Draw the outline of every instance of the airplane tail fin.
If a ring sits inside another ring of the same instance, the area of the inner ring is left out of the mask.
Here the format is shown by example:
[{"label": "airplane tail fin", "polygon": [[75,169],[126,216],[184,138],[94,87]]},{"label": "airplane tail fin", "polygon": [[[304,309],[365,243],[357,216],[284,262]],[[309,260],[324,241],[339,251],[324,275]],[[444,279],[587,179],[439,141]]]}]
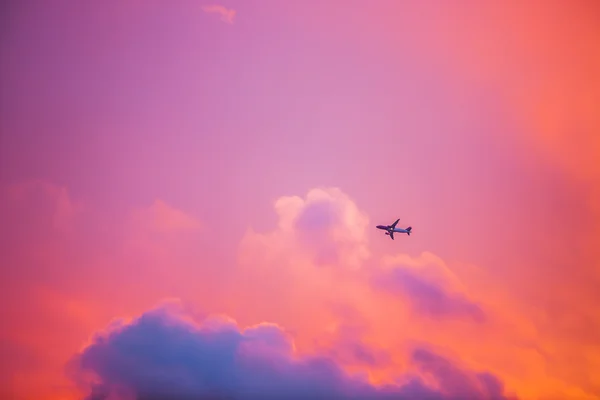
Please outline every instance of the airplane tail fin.
[{"label": "airplane tail fin", "polygon": [[410,236],[412,228],[412,226],[411,228],[410,226],[406,228],[407,234]]}]

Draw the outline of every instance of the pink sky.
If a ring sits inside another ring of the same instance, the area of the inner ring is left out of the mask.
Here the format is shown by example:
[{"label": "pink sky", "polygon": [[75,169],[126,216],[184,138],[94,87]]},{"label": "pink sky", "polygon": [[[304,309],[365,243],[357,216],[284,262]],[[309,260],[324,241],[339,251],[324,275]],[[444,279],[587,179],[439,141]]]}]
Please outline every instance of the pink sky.
[{"label": "pink sky", "polygon": [[[600,273],[600,46],[600,9],[594,1],[500,2],[318,1],[228,1],[223,3],[138,1],[108,1],[95,4],[56,0],[4,6],[0,51],[0,257],[2,290],[0,296],[0,359],[0,393],[19,399],[78,399],[90,388],[73,378],[72,361],[78,354],[108,389],[115,383],[97,370],[93,334],[105,331],[113,319],[150,315],[159,326],[168,318],[197,327],[212,313],[235,319],[241,335],[264,338],[269,345],[238,349],[250,363],[282,353],[286,361],[326,356],[347,373],[367,373],[369,389],[414,373],[428,382],[428,369],[442,357],[476,383],[475,373],[485,371],[502,382],[504,395],[528,399],[600,399]],[[394,222],[414,228],[412,236],[397,235],[394,242],[373,227]],[[434,373],[439,393],[451,395],[453,386]],[[242,329],[265,322],[277,324],[276,332],[261,328]],[[183,304],[182,309],[159,306],[167,299]],[[294,346],[278,347],[282,330]],[[482,382],[468,388],[485,399]]]}]

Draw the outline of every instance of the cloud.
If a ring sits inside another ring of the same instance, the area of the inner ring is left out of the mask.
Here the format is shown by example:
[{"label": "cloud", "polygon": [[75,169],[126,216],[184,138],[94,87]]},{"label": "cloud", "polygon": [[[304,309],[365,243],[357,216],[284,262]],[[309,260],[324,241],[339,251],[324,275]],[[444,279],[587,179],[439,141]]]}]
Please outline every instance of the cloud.
[{"label": "cloud", "polygon": [[415,313],[432,318],[467,318],[478,323],[486,322],[486,315],[481,306],[472,301],[455,289],[460,283],[456,277],[446,266],[442,260],[429,253],[425,253],[420,257],[415,259],[405,255],[389,258],[386,263],[396,266],[383,272],[376,272],[372,282],[375,287],[396,295],[402,296],[410,305]]},{"label": "cloud", "polygon": [[84,208],[80,202],[73,199],[66,188],[40,180],[33,180],[0,187],[0,252],[3,256],[3,264],[7,267],[0,270],[0,280],[11,283],[4,286],[4,294],[22,295],[23,287],[42,282],[47,284],[60,281],[68,269],[65,260],[68,248],[78,238],[74,233],[80,230],[85,218]]},{"label": "cloud", "polygon": [[236,13],[235,9],[229,9],[223,6],[219,5],[207,5],[202,7],[202,10],[207,13],[211,13],[220,15],[222,21],[231,24],[233,24]]},{"label": "cloud", "polygon": [[83,209],[81,204],[73,201],[68,191],[65,187],[59,186],[40,180],[33,180],[9,186],[5,189],[12,204],[21,203],[21,206],[28,206],[31,208],[43,208],[39,205],[43,203],[52,205],[51,215],[52,213],[51,221],[53,228],[59,231],[66,231],[72,229],[75,218]]},{"label": "cloud", "polygon": [[114,324],[105,332],[98,333],[90,345],[72,359],[68,369],[73,380],[88,393],[87,400],[169,399],[173,400],[186,399],[324,399],[455,399],[468,397],[474,399],[504,399],[502,383],[492,375],[463,371],[449,361],[424,349],[415,350],[410,358],[416,373],[401,377],[396,384],[375,387],[360,377],[349,375],[329,358],[296,354],[292,340],[279,325],[263,323],[241,330],[232,319],[221,317],[210,317],[199,323],[182,311],[174,308],[172,301],[168,307],[159,307],[149,311],[129,323],[122,322]]},{"label": "cloud", "polygon": [[274,203],[274,209],[277,215],[277,228],[267,232],[256,232],[250,229],[245,235],[240,245],[236,272],[233,276],[235,290],[229,297],[232,307],[231,314],[249,316],[257,320],[269,320],[284,324],[305,340],[316,338],[331,321],[331,311],[328,306],[334,303],[345,303],[362,310],[374,306],[368,297],[369,287],[359,280],[362,267],[370,255],[368,247],[367,232],[368,219],[347,194],[336,188],[314,188],[304,196],[283,196]]},{"label": "cloud", "polygon": [[132,220],[140,227],[152,232],[159,232],[166,233],[182,231],[193,231],[200,228],[200,223],[193,217],[187,214],[182,211],[172,207],[160,200],[156,200],[153,204],[145,208],[139,209],[133,212]]},{"label": "cloud", "polygon": [[13,398],[10,388],[12,387],[12,382],[16,379],[18,375],[40,369],[40,355],[30,348],[17,341],[6,338],[0,335],[0,359],[5,360],[10,360],[10,362],[4,362],[0,364],[0,398]]},{"label": "cloud", "polygon": [[[194,290],[199,290],[199,280],[206,282],[216,279],[217,272],[208,266],[200,269],[197,266],[208,264],[207,257],[204,252],[206,248],[202,241],[206,232],[203,228],[204,224],[192,215],[161,200],[155,200],[152,204],[132,210],[119,232],[122,237],[118,242],[118,247],[114,253],[117,257],[113,261],[121,265],[121,270],[127,266],[126,273],[121,274],[121,285],[125,281],[137,286],[144,282],[146,294],[152,286],[157,290],[162,290],[166,287],[176,288],[182,290],[192,283],[187,280],[196,281]],[[173,295],[170,288],[168,293],[163,291],[163,295]],[[181,280],[182,275],[189,279]]]},{"label": "cloud", "polygon": [[142,263],[146,266],[147,274],[151,270],[158,272],[164,269],[164,264],[168,263],[180,266],[189,262],[190,251],[197,247],[198,238],[202,225],[197,219],[183,211],[173,207],[160,200],[155,200],[150,206],[134,209],[125,225],[123,246],[127,249],[126,259],[128,263]]},{"label": "cloud", "polygon": [[484,394],[483,398],[490,399],[501,399],[505,398],[504,394],[503,383],[495,376],[487,372],[469,373],[459,368],[449,360],[424,348],[418,348],[413,353],[411,359],[414,365],[427,375],[433,377],[441,387],[443,387],[447,396],[451,398],[463,399],[474,398],[481,398],[474,394]]},{"label": "cloud", "polygon": [[369,322],[355,308],[344,305],[333,305],[333,311],[334,317],[337,317],[329,330],[333,333],[332,341],[324,345],[320,351],[330,356],[345,366],[351,366],[368,367],[372,373],[376,369],[390,367],[393,362],[390,352],[381,348],[377,344],[369,343],[364,339],[368,331]]},{"label": "cloud", "polygon": [[368,217],[362,212],[358,208],[349,196],[337,188],[316,188],[309,191],[304,198],[296,196],[285,196],[278,199],[275,204],[275,210],[278,215],[278,229],[270,234],[257,234],[250,231],[243,240],[242,247],[249,248],[261,248],[265,251],[288,252],[292,251],[301,258],[305,258],[313,264],[320,265],[336,265],[351,268],[358,268],[370,255],[367,244],[366,229],[368,225]]},{"label": "cloud", "polygon": [[[394,367],[403,365],[404,361],[397,351],[407,340],[424,340],[422,326],[443,326],[447,333],[439,338],[435,331],[427,332],[427,340],[443,347],[463,346],[454,342],[464,340],[465,334],[478,335],[489,326],[480,324],[485,318],[485,313],[470,304],[460,281],[442,259],[430,253],[424,253],[419,257],[404,255],[371,259],[368,239],[369,219],[347,194],[336,188],[311,189],[305,196],[285,196],[276,200],[277,228],[267,233],[248,231],[241,244],[239,258],[230,296],[230,314],[244,317],[246,323],[258,320],[276,321],[294,332],[301,348],[328,355],[352,370],[369,369],[370,376],[377,381],[388,379]],[[418,281],[406,287],[400,286],[404,282],[393,274],[398,267],[414,268]],[[353,315],[340,315],[339,307],[353,310]],[[461,319],[461,324],[446,323],[453,319]],[[416,286],[419,282],[432,285]]]}]

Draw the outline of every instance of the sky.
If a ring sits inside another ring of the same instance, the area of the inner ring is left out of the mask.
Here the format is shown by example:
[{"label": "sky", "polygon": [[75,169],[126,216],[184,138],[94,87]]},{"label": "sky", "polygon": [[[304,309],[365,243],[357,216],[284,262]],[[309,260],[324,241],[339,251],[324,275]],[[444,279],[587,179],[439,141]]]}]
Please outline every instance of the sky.
[{"label": "sky", "polygon": [[[186,400],[191,398],[274,399],[600,399],[600,50],[600,8],[595,1],[322,1],[107,1],[33,0],[3,2],[0,26],[0,397],[18,400]],[[412,235],[396,234],[393,241],[374,227],[399,219],[399,227],[413,226]]]}]

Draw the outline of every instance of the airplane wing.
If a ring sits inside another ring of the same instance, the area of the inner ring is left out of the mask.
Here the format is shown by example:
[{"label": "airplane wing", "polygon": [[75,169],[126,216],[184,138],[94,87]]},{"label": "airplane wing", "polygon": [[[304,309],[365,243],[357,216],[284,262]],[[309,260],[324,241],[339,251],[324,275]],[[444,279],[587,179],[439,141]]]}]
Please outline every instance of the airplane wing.
[{"label": "airplane wing", "polygon": [[394,239],[394,232],[392,231],[390,231],[389,236],[390,236],[393,241]]},{"label": "airplane wing", "polygon": [[399,221],[401,219],[397,219],[391,226],[392,229],[394,229]]}]

